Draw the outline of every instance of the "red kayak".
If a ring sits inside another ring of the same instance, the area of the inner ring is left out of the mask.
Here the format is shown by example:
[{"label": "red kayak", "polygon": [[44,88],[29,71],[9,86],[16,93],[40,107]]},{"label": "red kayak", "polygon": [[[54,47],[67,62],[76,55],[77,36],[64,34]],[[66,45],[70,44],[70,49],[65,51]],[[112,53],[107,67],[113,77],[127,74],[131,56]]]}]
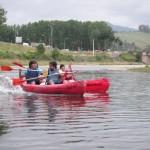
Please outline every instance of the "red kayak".
[{"label": "red kayak", "polygon": [[24,91],[29,92],[37,93],[46,94],[60,94],[75,95],[83,95],[85,92],[85,81],[77,81],[73,82],[69,82],[65,84],[61,84],[49,85],[36,85],[28,84],[24,82],[21,86]]},{"label": "red kayak", "polygon": [[102,79],[88,80],[86,82],[86,91],[87,93],[98,92],[106,92],[109,88],[110,84],[110,80],[107,78],[102,78]]},{"label": "red kayak", "polygon": [[101,79],[89,80],[85,81],[81,81],[69,82],[65,84],[46,85],[36,85],[28,84],[24,82],[21,86],[24,91],[29,92],[45,94],[59,94],[76,95],[83,95],[85,93],[103,92],[105,92],[109,89],[110,83],[109,79],[107,78],[103,78]]}]

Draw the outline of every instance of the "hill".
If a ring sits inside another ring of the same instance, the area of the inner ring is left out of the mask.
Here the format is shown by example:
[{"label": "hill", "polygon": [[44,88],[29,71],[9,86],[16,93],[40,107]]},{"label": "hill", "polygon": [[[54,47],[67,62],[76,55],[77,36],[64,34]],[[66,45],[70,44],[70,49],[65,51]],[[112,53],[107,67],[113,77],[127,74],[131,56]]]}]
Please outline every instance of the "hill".
[{"label": "hill", "polygon": [[132,32],[137,31],[139,30],[127,27],[115,25],[112,24],[107,22],[107,25],[111,27],[114,32]]},{"label": "hill", "polygon": [[146,47],[150,46],[150,33],[138,32],[117,32],[119,33],[115,33],[116,38],[117,37],[121,37],[120,38],[123,42],[127,41],[125,42],[131,43],[135,43],[135,45],[141,49],[145,49]]}]

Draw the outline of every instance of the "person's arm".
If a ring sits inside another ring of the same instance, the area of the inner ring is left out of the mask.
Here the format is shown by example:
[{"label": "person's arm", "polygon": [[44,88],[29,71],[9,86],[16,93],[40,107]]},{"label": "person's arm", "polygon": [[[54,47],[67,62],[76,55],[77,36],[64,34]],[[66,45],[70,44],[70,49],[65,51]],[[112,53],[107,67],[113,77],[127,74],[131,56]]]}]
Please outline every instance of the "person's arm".
[{"label": "person's arm", "polygon": [[47,76],[48,74],[48,69],[43,72],[43,76]]},{"label": "person's arm", "polygon": [[20,68],[19,71],[19,78],[22,78],[22,73],[21,75],[22,70]]},{"label": "person's arm", "polygon": [[26,76],[27,72],[27,71],[20,69],[19,70],[19,78],[22,78]]},{"label": "person's arm", "polygon": [[60,68],[58,71],[60,77],[61,77],[65,74],[62,73],[64,73]]},{"label": "person's arm", "polygon": [[38,68],[37,67],[38,75],[38,76],[41,75],[43,75],[42,71]]},{"label": "person's arm", "polygon": [[27,71],[26,70],[23,70],[19,71],[19,77],[21,78],[26,77],[27,73]]}]

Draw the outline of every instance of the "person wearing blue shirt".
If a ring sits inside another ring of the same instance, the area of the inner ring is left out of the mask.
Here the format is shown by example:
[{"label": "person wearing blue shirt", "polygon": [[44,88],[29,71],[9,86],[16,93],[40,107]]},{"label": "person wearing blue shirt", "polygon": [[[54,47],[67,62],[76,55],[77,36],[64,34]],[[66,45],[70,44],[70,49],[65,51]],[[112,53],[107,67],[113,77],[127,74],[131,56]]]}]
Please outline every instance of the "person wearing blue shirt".
[{"label": "person wearing blue shirt", "polygon": [[60,84],[63,82],[60,80],[60,76],[58,72],[57,66],[57,62],[56,61],[52,61],[50,62],[49,63],[49,67],[47,71],[48,72],[47,75],[46,84],[51,85],[56,84]]},{"label": "person wearing blue shirt", "polygon": [[[29,68],[26,69],[28,70],[22,70],[24,71],[20,70],[19,72],[19,76],[20,78],[25,77],[25,79],[35,78],[40,76],[41,74],[42,76],[42,71],[38,68],[38,64],[36,60],[30,60],[29,64]],[[39,78],[35,79],[27,80],[27,84],[40,84]]]}]

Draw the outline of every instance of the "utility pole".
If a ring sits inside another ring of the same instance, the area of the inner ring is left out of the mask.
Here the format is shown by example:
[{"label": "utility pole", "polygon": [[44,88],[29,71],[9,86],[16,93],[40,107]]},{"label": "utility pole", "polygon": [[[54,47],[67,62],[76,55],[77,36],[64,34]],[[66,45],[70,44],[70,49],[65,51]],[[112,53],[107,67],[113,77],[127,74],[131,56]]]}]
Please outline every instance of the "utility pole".
[{"label": "utility pole", "polygon": [[64,41],[64,52],[65,50],[65,41],[69,38],[65,38]]},{"label": "utility pole", "polygon": [[93,40],[93,57],[94,55],[94,38]]},{"label": "utility pole", "polygon": [[51,34],[50,32],[51,42],[49,38],[49,44],[53,50],[53,25],[55,24],[50,24]]}]

